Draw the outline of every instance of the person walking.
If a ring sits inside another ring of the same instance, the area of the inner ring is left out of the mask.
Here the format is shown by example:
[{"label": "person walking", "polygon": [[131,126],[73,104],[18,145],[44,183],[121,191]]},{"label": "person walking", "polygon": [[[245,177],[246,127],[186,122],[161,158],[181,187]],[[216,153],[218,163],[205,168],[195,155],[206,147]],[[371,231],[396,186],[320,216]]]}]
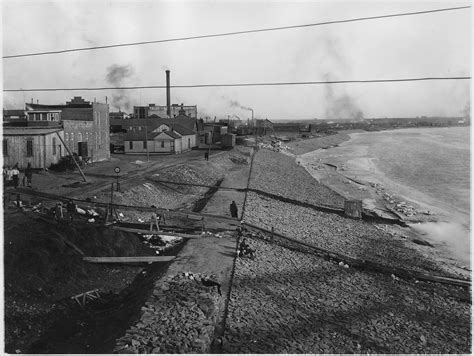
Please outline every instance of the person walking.
[{"label": "person walking", "polygon": [[18,163],[16,163],[16,164],[13,168],[11,174],[12,172],[12,178],[14,187],[17,188],[19,184],[19,176],[20,172],[18,167]]},{"label": "person walking", "polygon": [[71,223],[73,220],[74,216],[76,212],[76,206],[72,200],[69,200],[66,207],[67,212],[68,216],[68,219]]},{"label": "person walking", "polygon": [[[27,186],[30,187],[32,186],[32,180],[33,170],[31,166],[31,163],[28,163],[27,168],[25,170],[25,175],[27,182]],[[24,186],[24,183],[23,184]]]},{"label": "person walking", "polygon": [[233,202],[230,205],[230,209],[231,217],[236,218],[238,217],[238,209],[236,204],[235,201],[231,201]]},{"label": "person walking", "polygon": [[209,154],[206,150],[205,155],[205,160],[208,161],[209,159]]}]

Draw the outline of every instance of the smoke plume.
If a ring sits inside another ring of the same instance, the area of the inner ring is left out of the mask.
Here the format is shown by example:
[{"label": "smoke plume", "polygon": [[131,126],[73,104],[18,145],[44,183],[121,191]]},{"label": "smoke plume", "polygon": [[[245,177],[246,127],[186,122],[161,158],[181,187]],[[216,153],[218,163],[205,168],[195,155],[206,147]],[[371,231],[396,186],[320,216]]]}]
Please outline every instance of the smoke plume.
[{"label": "smoke plume", "polygon": [[[326,109],[325,114],[327,119],[343,119],[364,120],[364,114],[353,98],[348,94],[346,93],[344,89],[340,89],[337,94],[333,85],[330,84],[325,86],[325,91]],[[325,74],[325,80],[329,81],[334,80],[329,74]]]},{"label": "smoke plume", "polygon": [[[125,66],[114,64],[107,68],[107,73],[106,78],[107,82],[115,86],[121,86],[124,79],[129,77],[134,73],[133,68],[130,64]],[[131,108],[130,101],[127,95],[125,90],[117,89],[113,91],[112,96],[111,105],[117,108],[124,109],[128,112]]]},{"label": "smoke plume", "polygon": [[246,107],[242,105],[237,101],[233,100],[229,100],[229,106],[232,107],[237,107],[244,110],[252,110],[251,108],[247,107]]}]

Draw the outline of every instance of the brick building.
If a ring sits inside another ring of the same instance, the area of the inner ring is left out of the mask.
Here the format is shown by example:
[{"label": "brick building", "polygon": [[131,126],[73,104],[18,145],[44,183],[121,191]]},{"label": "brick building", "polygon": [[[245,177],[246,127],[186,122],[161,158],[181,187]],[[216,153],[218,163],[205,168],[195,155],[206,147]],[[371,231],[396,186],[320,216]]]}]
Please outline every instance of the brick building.
[{"label": "brick building", "polygon": [[64,141],[69,150],[83,157],[88,157],[92,161],[110,160],[109,111],[109,106],[106,104],[86,101],[81,97],[75,97],[64,105],[26,104],[26,112],[28,116],[28,126],[48,126],[47,122],[53,120],[53,113],[57,112],[60,114],[57,118],[64,128]]},{"label": "brick building", "polygon": [[[149,106],[134,106],[134,119],[144,119],[155,115],[160,118],[168,118],[167,111],[167,106],[163,106],[152,104],[147,105]],[[171,118],[177,117],[180,115],[184,115],[190,118],[197,119],[197,106],[186,106],[182,104],[180,105],[176,104],[172,104],[170,108]]]}]

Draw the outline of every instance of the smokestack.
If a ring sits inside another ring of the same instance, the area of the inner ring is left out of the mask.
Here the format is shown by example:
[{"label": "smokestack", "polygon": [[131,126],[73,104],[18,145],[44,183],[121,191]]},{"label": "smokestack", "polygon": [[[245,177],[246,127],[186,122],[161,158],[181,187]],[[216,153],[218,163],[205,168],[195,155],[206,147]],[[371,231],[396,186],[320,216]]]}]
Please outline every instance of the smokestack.
[{"label": "smokestack", "polygon": [[171,117],[171,113],[170,96],[170,70],[166,70],[166,86],[167,104],[167,113],[168,117]]}]

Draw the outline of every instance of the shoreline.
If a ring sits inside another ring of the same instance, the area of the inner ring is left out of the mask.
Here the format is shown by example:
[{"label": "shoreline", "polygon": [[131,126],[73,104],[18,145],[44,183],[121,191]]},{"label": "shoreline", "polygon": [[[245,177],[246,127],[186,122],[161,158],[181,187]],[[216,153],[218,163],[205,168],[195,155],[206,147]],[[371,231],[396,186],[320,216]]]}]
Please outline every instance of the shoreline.
[{"label": "shoreline", "polygon": [[[459,228],[470,230],[444,209],[435,205],[433,201],[427,203],[421,200],[419,196],[414,196],[406,193],[410,188],[394,182],[379,170],[374,161],[375,157],[368,157],[367,147],[351,146],[356,152],[351,156],[344,155],[344,150],[355,137],[366,132],[353,131],[338,134],[330,141],[330,145],[318,143],[321,138],[306,140],[303,151],[299,142],[289,144],[290,150],[300,154],[286,152],[287,155],[294,157],[296,163],[304,168],[312,176],[314,180],[341,195],[346,199],[354,199],[361,200],[363,204],[363,209],[378,216],[395,219],[408,225],[415,239],[434,244],[436,249],[446,257],[454,259],[457,264],[470,267],[470,255],[466,256],[465,249],[469,250],[469,245],[462,250],[458,247],[459,243],[465,245],[466,241],[457,239],[453,242],[445,240],[439,235],[462,231]],[[429,201],[430,199],[420,193],[421,197]],[[312,145],[315,149],[310,151]]]}]

